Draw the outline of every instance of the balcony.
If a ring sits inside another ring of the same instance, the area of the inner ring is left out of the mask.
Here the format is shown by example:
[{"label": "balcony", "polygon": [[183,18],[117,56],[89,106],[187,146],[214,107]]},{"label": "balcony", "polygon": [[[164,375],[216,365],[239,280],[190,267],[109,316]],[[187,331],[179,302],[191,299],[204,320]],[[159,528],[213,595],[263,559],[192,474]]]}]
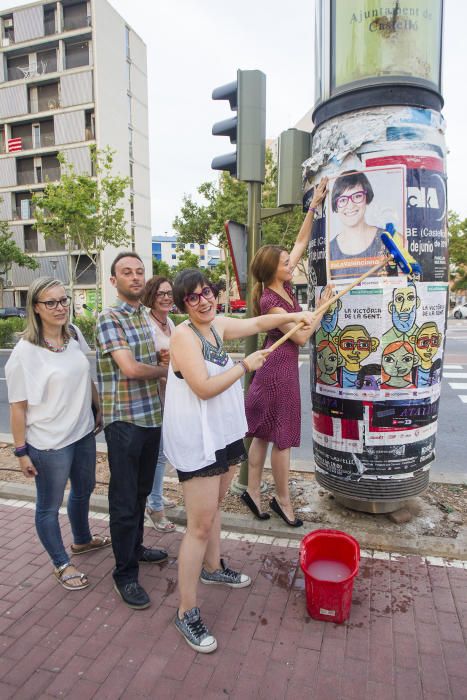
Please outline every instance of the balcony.
[{"label": "balcony", "polygon": [[26,220],[34,218],[34,214],[35,206],[32,205],[31,200],[23,200],[22,204],[17,206],[13,209],[13,220]]},{"label": "balcony", "polygon": [[91,18],[87,13],[87,2],[80,2],[63,6],[63,31],[69,31],[77,29],[86,28],[91,26]]},{"label": "balcony", "polygon": [[[29,168],[31,169],[26,169],[18,170],[17,175],[17,185],[28,185],[35,184],[36,180],[35,179],[34,168]],[[41,182],[41,180],[38,181]]]}]

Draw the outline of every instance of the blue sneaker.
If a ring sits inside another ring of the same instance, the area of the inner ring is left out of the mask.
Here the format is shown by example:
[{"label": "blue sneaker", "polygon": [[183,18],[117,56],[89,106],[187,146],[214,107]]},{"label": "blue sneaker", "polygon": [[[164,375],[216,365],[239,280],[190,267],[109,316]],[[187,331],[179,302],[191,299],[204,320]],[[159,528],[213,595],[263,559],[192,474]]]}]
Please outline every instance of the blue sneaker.
[{"label": "blue sneaker", "polygon": [[200,579],[203,584],[216,584],[225,585],[234,588],[241,588],[249,586],[251,583],[251,579],[248,575],[237,572],[227,567],[225,567],[223,559],[220,559],[222,568],[209,573],[203,566],[201,573]]},{"label": "blue sneaker", "polygon": [[177,611],[174,622],[177,629],[183,635],[185,640],[190,647],[196,651],[202,653],[211,653],[217,649],[217,640],[212,636],[200,617],[200,612],[199,608],[195,607],[184,613],[183,618],[180,619]]}]

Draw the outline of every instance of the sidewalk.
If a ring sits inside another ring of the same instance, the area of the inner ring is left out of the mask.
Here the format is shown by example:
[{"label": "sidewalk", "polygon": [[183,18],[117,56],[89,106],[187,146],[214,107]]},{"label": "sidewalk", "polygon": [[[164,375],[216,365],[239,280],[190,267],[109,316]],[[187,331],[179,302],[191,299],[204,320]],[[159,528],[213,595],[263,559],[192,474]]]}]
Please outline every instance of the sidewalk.
[{"label": "sidewalk", "polygon": [[[0,698],[59,698],[104,700],[150,698],[263,699],[360,700],[456,700],[467,699],[467,563],[366,551],[355,583],[351,617],[343,626],[311,620],[306,613],[303,576],[297,567],[299,542],[265,536],[224,533],[223,553],[233,567],[242,568],[253,577],[253,586],[240,591],[199,585],[200,607],[220,646],[215,653],[203,656],[191,651],[172,625],[177,603],[175,559],[182,533],[158,536],[153,529],[146,529],[146,544],[167,546],[170,556],[167,565],[143,568],[140,579],[154,602],[147,611],[131,611],[115,596],[110,575],[113,559],[110,549],[81,557],[76,561],[89,576],[92,584],[85,592],[68,593],[53,580],[50,564],[37,539],[34,526],[34,507],[31,502],[0,500],[0,568]],[[92,532],[108,533],[107,515],[95,513]],[[66,516],[62,523],[67,545],[71,541]]]}]

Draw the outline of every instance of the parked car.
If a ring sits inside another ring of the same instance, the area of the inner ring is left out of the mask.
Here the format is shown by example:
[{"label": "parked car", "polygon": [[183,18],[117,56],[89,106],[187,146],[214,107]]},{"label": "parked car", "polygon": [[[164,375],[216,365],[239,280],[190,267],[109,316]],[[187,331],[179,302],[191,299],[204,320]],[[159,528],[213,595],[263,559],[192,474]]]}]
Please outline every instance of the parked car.
[{"label": "parked car", "polygon": [[454,318],[458,319],[467,318],[467,303],[463,304],[461,304],[456,306],[453,310],[453,314]]},{"label": "parked car", "polygon": [[24,318],[26,317],[26,312],[25,308],[19,307],[5,307],[0,309],[0,319],[5,318],[3,319],[15,317]]},{"label": "parked car", "polygon": [[[246,313],[246,301],[240,299],[230,300],[230,311],[233,313]],[[225,312],[225,303],[217,303],[217,312],[221,313]]]}]

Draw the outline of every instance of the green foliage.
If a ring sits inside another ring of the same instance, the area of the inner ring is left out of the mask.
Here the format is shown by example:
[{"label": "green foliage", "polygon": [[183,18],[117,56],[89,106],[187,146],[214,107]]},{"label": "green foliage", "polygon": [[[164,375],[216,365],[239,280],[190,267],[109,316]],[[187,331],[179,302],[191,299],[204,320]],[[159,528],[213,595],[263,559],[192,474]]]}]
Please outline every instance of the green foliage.
[{"label": "green foliage", "polygon": [[83,315],[78,316],[74,317],[73,322],[81,331],[85,339],[89,346],[93,348],[95,347],[95,343],[96,321],[95,317],[91,317]]},{"label": "green foliage", "polygon": [[68,250],[77,249],[82,251],[89,257],[96,267],[96,285],[100,288],[100,254],[108,246],[120,247],[129,244],[129,236],[126,228],[125,211],[120,204],[130,183],[129,177],[112,176],[113,158],[114,152],[108,147],[100,151],[90,147],[92,165],[95,176],[77,173],[72,164],[67,161],[64,153],[59,153],[58,158],[61,165],[61,180],[57,183],[47,183],[44,191],[33,195],[32,200],[35,207],[36,228],[47,238],[51,238],[64,244]]},{"label": "green foliage", "polygon": [[154,256],[152,259],[152,272],[153,276],[159,275],[167,278],[172,280],[173,276],[173,269],[164,261],[158,260]]},{"label": "green foliage", "polygon": [[188,314],[176,314],[170,313],[169,316],[172,320],[176,326],[188,319]]},{"label": "green foliage", "polygon": [[8,319],[0,319],[0,348],[12,348],[16,341],[15,334],[16,333],[23,330],[25,322],[24,319],[10,318]]},{"label": "green foliage", "polygon": [[[202,183],[197,190],[202,199],[202,203],[198,205],[189,194],[184,197],[180,212],[173,222],[173,226],[179,235],[178,241],[181,245],[194,242],[200,244],[213,243],[223,249],[230,268],[230,277],[233,272],[223,223],[229,219],[245,224],[247,220],[248,202],[247,184],[232,178],[227,172],[222,172],[217,184],[210,182]],[[282,245],[291,251],[303,219],[300,207],[295,207],[292,212],[282,214],[266,220],[262,223],[262,243]],[[266,178],[262,191],[262,208],[273,208],[277,206],[277,168],[273,161],[271,150],[266,150]],[[221,276],[226,277],[225,265]],[[304,272],[306,268],[306,261],[303,265]]]},{"label": "green foliage", "polygon": [[0,307],[3,307],[3,292],[5,280],[7,274],[15,263],[20,267],[25,267],[33,270],[39,267],[37,261],[32,257],[24,253],[16,244],[12,238],[12,233],[6,221],[0,221]]},{"label": "green foliage", "polygon": [[462,220],[456,212],[450,211],[448,217],[449,249],[449,257],[453,280],[454,278],[453,291],[467,290],[467,218]]}]

